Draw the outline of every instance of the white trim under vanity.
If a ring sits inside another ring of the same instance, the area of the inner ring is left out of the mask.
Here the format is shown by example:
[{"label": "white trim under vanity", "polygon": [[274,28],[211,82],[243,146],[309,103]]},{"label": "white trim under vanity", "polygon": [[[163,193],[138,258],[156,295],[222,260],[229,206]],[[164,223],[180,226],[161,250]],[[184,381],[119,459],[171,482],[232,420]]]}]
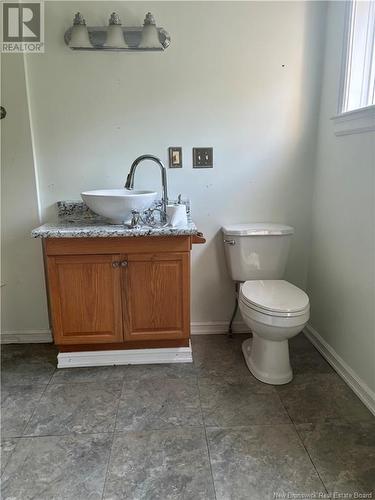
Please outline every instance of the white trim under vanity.
[{"label": "white trim under vanity", "polygon": [[305,335],[344,381],[353,391],[372,413],[375,415],[375,393],[367,385],[347,364],[337,353],[321,336],[311,325],[307,325],[304,330]]},{"label": "white trim under vanity", "polygon": [[189,363],[193,362],[192,355],[191,343],[188,347],[162,348],[137,349],[119,350],[88,351],[78,352],[65,352],[59,353],[57,357],[58,361],[58,368],[82,367],[101,366],[139,364],[181,363]]}]

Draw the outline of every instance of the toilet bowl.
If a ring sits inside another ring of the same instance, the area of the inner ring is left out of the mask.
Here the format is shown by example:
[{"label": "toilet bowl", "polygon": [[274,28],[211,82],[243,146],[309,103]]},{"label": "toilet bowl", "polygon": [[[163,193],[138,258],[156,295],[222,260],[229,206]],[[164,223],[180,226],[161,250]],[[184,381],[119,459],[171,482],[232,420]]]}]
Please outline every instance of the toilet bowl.
[{"label": "toilet bowl", "polygon": [[299,288],[284,280],[250,280],[241,285],[239,295],[239,306],[243,319],[253,332],[253,337],[245,341],[242,346],[243,352],[248,368],[255,377],[265,383],[280,385],[290,382],[294,376],[290,365],[288,339],[300,333],[308,321],[310,312],[308,295]]},{"label": "toilet bowl", "polygon": [[244,342],[242,348],[248,368],[256,378],[266,383],[278,385],[291,382],[293,375],[289,359],[288,339],[298,334],[305,326],[309,318],[309,299],[305,292],[283,279],[294,228],[288,225],[269,222],[253,222],[249,223],[233,224],[222,227],[223,240],[228,271],[235,284],[236,294],[236,303],[229,326],[229,334],[237,311],[238,304],[244,320],[252,331],[253,337]]}]

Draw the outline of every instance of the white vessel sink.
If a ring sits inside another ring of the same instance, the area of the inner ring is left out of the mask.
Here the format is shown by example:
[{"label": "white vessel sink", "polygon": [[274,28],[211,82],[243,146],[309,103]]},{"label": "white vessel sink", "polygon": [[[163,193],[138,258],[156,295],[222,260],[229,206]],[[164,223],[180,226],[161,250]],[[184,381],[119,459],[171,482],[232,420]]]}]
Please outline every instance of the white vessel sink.
[{"label": "white vessel sink", "polygon": [[106,217],[111,224],[120,224],[130,222],[132,216],[131,213],[132,210],[142,211],[148,209],[152,204],[156,198],[157,192],[153,191],[141,190],[115,189],[105,189],[101,190],[95,190],[82,192],[81,196],[83,200],[92,211],[99,215]]}]

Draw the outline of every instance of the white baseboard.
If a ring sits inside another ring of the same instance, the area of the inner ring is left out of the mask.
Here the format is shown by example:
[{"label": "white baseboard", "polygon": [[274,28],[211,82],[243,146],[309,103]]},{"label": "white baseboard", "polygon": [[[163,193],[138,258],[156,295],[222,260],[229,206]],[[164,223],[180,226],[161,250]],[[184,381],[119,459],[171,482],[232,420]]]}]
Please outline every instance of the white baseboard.
[{"label": "white baseboard", "polygon": [[307,325],[304,330],[304,332],[307,337],[328,362],[355,393],[373,414],[375,415],[375,392],[370,389],[367,385],[353,370],[337,353],[321,336],[311,325]]},{"label": "white baseboard", "polygon": [[[48,343],[52,342],[52,335],[50,330],[25,330],[23,331],[12,331],[2,332],[0,336],[0,344],[25,343]],[[210,322],[195,322],[191,323],[191,334],[194,335],[217,334],[224,334],[228,332],[229,322],[227,321],[214,321]],[[250,333],[250,331],[246,324],[240,321],[233,322],[233,333]]]},{"label": "white baseboard", "polygon": [[[210,322],[191,322],[191,335],[221,334],[225,334],[228,333],[229,321],[214,321]],[[250,329],[244,322],[240,321],[233,322],[233,333],[250,333]]]},{"label": "white baseboard", "polygon": [[114,350],[98,351],[90,351],[66,353],[59,353],[57,357],[58,359],[58,368],[102,366],[138,364],[182,363],[192,363],[192,352],[191,345],[188,347],[145,349]]},{"label": "white baseboard", "polygon": [[48,343],[52,342],[52,336],[50,330],[25,330],[21,331],[11,331],[1,332],[0,339],[0,344],[25,343]]}]

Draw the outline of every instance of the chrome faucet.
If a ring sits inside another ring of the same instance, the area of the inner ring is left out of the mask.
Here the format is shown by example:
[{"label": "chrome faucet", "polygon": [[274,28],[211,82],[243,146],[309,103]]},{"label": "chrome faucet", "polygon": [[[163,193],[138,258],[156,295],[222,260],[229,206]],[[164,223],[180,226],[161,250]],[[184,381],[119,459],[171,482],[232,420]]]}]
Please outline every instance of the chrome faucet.
[{"label": "chrome faucet", "polygon": [[166,169],[160,159],[155,156],[145,154],[147,155],[142,155],[135,159],[130,168],[130,170],[124,187],[130,190],[134,188],[134,178],[136,170],[138,166],[142,161],[147,160],[151,160],[158,164],[160,168],[161,173],[162,189],[162,206],[161,219],[164,224],[167,220],[166,209],[168,202],[167,182]]}]

